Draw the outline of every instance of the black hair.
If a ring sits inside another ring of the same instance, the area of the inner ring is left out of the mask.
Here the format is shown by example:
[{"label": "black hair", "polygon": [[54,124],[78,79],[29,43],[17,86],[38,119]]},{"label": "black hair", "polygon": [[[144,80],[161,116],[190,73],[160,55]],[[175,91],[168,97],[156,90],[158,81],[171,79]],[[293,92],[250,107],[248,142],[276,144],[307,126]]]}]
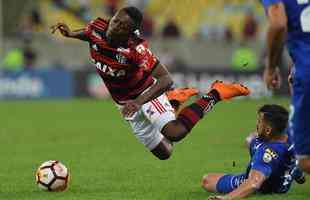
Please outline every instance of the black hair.
[{"label": "black hair", "polygon": [[139,30],[142,24],[143,19],[143,15],[141,11],[137,8],[132,6],[128,7],[125,7],[121,9],[122,11],[126,12],[127,15],[131,18],[134,23],[134,31],[137,30]]},{"label": "black hair", "polygon": [[258,111],[258,113],[263,113],[264,115],[264,119],[272,128],[272,134],[283,134],[285,129],[287,128],[288,123],[289,113],[286,108],[283,107],[279,105],[273,104],[265,104],[267,105],[263,105]]}]

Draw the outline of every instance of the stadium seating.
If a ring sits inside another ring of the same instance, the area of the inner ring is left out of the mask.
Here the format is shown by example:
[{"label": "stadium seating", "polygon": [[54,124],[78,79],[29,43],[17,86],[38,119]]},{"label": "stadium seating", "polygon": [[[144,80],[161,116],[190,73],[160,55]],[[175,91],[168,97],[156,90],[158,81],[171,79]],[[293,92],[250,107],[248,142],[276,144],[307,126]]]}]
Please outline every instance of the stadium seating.
[{"label": "stadium seating", "polygon": [[[188,64],[199,67],[219,67],[226,68],[231,65],[231,56],[239,44],[244,17],[244,13],[249,9],[254,9],[256,18],[261,26],[264,22],[263,11],[258,5],[258,1],[234,0],[215,0],[217,1],[209,0],[149,0],[144,9],[154,21],[154,25],[155,37],[150,38],[152,50],[156,55],[160,55],[163,49],[169,50],[171,54]],[[65,22],[70,25],[73,29],[83,27],[86,23],[82,19],[73,13],[55,6],[54,0],[42,0],[35,3],[40,9],[44,24],[43,34],[38,34],[33,38],[32,45],[39,53],[37,64],[41,66],[52,65],[51,63],[61,63],[68,67],[84,66],[89,61],[87,45],[74,40],[66,39],[57,34],[59,36],[56,41],[49,33],[48,27],[58,22]],[[162,37],[157,37],[162,31],[163,27],[169,19],[173,19],[178,26],[183,36],[180,40],[174,41],[171,40],[162,42]],[[223,40],[219,37],[215,43],[213,38],[203,37],[197,37],[203,32],[205,28],[214,30],[216,36],[223,34],[225,27],[229,27],[234,35],[234,42],[227,44],[222,42]],[[93,17],[99,16],[104,17],[108,17],[104,2],[110,0],[89,0],[90,14]],[[12,48],[20,41],[21,37],[17,37],[5,41],[3,52],[7,52]],[[263,48],[261,42],[252,40],[249,45],[255,52],[258,56]],[[78,0],[67,0],[68,5],[74,10],[78,8]],[[123,0],[120,0],[119,7],[126,5]],[[12,13],[16,10],[12,6]],[[32,9],[30,8],[21,12]],[[217,52],[221,52],[220,56]],[[76,57],[77,53],[80,56]]]},{"label": "stadium seating", "polygon": [[[244,14],[247,10],[252,9],[257,13],[257,18],[260,19],[263,13],[257,1],[235,0],[228,1],[222,0],[212,1],[214,0],[185,0],[181,2],[177,0],[158,0],[154,1],[150,1],[146,7],[145,11],[152,17],[155,22],[155,29],[158,33],[167,21],[171,19],[175,20],[175,21],[180,28],[182,33],[189,38],[195,35],[201,30],[203,26],[207,25],[211,27],[215,25],[220,26],[229,26],[237,37],[237,39],[240,35],[240,31],[243,24]],[[45,21],[49,24],[56,21],[65,21],[75,27],[80,27],[85,23],[81,19],[66,11],[59,9],[54,6],[51,0],[40,1],[42,12],[45,13]],[[104,0],[92,0],[90,3],[90,10],[91,16],[100,16],[107,17],[107,13],[103,10],[104,4]],[[72,0],[67,2],[69,2],[69,6],[75,9],[77,4],[76,1]],[[120,6],[126,5],[121,0]]]}]

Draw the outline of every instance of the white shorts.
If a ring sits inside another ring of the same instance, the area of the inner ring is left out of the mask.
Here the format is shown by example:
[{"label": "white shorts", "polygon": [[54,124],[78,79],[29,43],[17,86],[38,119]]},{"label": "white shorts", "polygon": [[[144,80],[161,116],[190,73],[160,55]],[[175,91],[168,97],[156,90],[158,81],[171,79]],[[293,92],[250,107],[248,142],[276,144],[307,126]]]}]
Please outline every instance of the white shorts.
[{"label": "white shorts", "polygon": [[132,117],[124,119],[129,122],[137,139],[146,147],[150,150],[153,150],[161,141],[165,137],[161,133],[162,128],[169,122],[176,119],[173,107],[171,105],[165,93],[160,96],[147,103],[144,104],[139,111],[135,113]]}]

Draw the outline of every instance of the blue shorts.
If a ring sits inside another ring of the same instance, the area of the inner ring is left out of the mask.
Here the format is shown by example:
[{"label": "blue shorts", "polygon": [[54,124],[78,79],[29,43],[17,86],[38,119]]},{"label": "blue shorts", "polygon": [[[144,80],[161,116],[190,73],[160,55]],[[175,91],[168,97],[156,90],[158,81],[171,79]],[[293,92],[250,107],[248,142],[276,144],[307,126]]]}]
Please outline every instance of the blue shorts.
[{"label": "blue shorts", "polygon": [[246,174],[233,175],[231,174],[227,174],[223,176],[222,176],[217,183],[216,188],[217,192],[226,194],[231,192],[237,188],[244,182],[246,178]]},{"label": "blue shorts", "polygon": [[294,111],[292,120],[293,130],[293,138],[296,152],[297,156],[310,156],[310,79],[306,80],[306,78],[294,77],[293,86],[293,93],[292,102],[294,107]]}]

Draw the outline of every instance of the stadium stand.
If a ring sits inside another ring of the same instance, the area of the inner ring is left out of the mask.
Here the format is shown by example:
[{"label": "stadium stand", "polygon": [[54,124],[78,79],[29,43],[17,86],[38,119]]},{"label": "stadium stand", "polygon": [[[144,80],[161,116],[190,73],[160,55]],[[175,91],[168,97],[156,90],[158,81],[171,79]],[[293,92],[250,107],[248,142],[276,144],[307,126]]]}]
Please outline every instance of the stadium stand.
[{"label": "stadium stand", "polygon": [[[255,11],[254,19],[258,22],[257,34],[249,42],[248,46],[259,56],[262,48],[260,41],[261,26],[264,22],[263,17],[263,12],[259,7],[257,1],[233,0],[229,1],[219,0],[215,1],[209,0],[194,0],[196,1],[185,0],[181,2],[176,0],[158,0],[154,1],[143,1],[143,5],[136,6],[142,7],[149,19],[148,25],[152,27],[151,42],[153,51],[157,54],[163,54],[163,49],[172,53],[180,60],[186,63],[199,68],[203,67],[229,67],[231,63],[231,58],[235,49],[243,38],[242,38],[246,14],[250,11]],[[132,0],[128,1],[121,0],[117,1],[113,0],[93,0],[89,1],[79,0],[46,0],[42,1],[37,1],[27,5],[28,9],[21,9],[22,13],[17,13],[15,7],[13,10],[19,17],[14,17],[21,22],[22,17],[28,14],[33,7],[37,7],[42,14],[43,27],[32,31],[36,36],[32,42],[35,49],[38,49],[40,54],[37,61],[38,65],[43,66],[49,66],[55,63],[61,63],[67,67],[78,68],[83,66],[88,62],[87,49],[85,45],[73,40],[70,40],[59,37],[56,40],[50,37],[48,27],[56,22],[65,22],[73,28],[82,28],[90,18],[98,16],[105,17],[109,17],[108,7],[113,1],[118,8],[127,5],[136,5],[137,1]],[[161,34],[164,28],[170,20],[173,20],[181,35],[181,40],[177,40],[171,39],[163,41]],[[16,43],[20,43],[20,37],[14,37],[4,43],[4,51],[8,52]],[[6,25],[11,32],[18,31],[11,25]],[[81,7],[85,8],[84,14],[80,14]],[[8,12],[7,16],[13,16],[13,14]],[[6,37],[11,37],[12,34],[6,34]],[[220,56],[215,52],[223,52]],[[79,54],[78,59],[75,54]]]}]

